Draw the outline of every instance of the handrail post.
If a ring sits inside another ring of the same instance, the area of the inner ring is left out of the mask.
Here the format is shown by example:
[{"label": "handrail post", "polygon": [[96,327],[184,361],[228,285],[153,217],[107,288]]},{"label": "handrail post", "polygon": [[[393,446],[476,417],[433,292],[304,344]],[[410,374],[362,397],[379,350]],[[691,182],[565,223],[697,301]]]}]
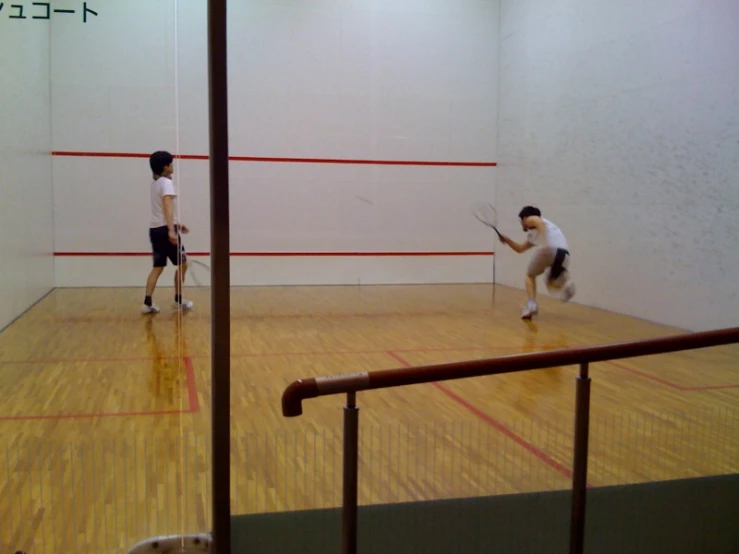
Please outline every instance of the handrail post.
[{"label": "handrail post", "polygon": [[228,0],[208,0],[207,38],[209,111],[210,205],[210,234],[212,277],[210,290],[211,304],[211,413],[210,420],[211,454],[211,515],[213,538],[213,551],[222,554],[232,553],[231,496],[231,378],[230,256],[230,219],[228,78]]},{"label": "handrail post", "polygon": [[588,362],[580,363],[580,370],[576,386],[576,404],[574,446],[574,457],[572,483],[571,527],[570,544],[570,554],[583,554],[584,547],[586,501],[588,454],[590,391],[590,379],[588,371]]},{"label": "handrail post", "polygon": [[342,554],[357,554],[357,540],[358,484],[358,419],[359,409],[356,405],[356,392],[348,392],[347,397],[347,403],[344,409],[344,434],[343,457],[343,498],[342,521]]}]

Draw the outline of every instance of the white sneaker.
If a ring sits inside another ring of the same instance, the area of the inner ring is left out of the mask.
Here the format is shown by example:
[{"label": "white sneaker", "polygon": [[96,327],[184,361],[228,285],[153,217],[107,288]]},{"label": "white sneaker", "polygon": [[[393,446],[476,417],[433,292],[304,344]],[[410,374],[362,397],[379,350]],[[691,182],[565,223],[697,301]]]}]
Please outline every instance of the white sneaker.
[{"label": "white sneaker", "polygon": [[538,313],[538,308],[537,304],[533,301],[529,301],[527,305],[524,309],[521,315],[521,319],[530,320],[532,316]]},{"label": "white sneaker", "polygon": [[187,300],[183,298],[180,304],[174,303],[174,308],[177,309],[187,310],[191,309],[194,305],[192,301],[188,300]]},{"label": "white sneaker", "polygon": [[141,310],[141,314],[146,314],[159,313],[159,308],[155,305],[148,306],[145,304],[143,304]]},{"label": "white sneaker", "polygon": [[575,294],[575,287],[574,283],[570,282],[564,288],[563,294],[561,298],[562,302],[568,302]]}]

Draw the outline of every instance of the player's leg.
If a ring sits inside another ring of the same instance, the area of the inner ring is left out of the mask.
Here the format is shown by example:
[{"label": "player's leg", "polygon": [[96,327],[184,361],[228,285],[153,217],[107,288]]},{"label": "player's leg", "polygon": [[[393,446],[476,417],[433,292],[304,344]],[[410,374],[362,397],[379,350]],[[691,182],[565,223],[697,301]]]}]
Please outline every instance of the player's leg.
[{"label": "player's leg", "polygon": [[187,270],[189,266],[187,261],[183,260],[176,271],[174,279],[175,287],[175,303],[178,308],[189,309],[193,307],[193,302],[182,298],[182,287],[184,283]]},{"label": "player's leg", "polygon": [[547,286],[550,291],[556,291],[561,290],[562,294],[561,299],[565,302],[569,301],[575,294],[575,285],[569,269],[570,261],[570,253],[562,249],[558,249],[555,253],[554,261],[547,275]]},{"label": "player's leg", "polygon": [[146,284],[146,290],[144,302],[144,306],[142,306],[142,313],[154,313],[159,312],[159,308],[153,304],[152,296],[159,278],[163,272],[164,266],[154,266],[150,272]]},{"label": "player's leg", "polygon": [[554,257],[554,251],[549,248],[536,248],[527,268],[525,280],[527,295],[527,303],[521,315],[522,319],[531,319],[533,315],[538,314],[538,306],[536,302],[536,278],[543,273],[552,264]]},{"label": "player's leg", "polygon": [[193,307],[193,302],[182,297],[182,288],[188,266],[188,262],[186,252],[180,235],[178,232],[178,246],[169,242],[169,259],[177,268],[174,278],[175,294],[174,300],[175,308],[187,310]]},{"label": "player's leg", "polygon": [[570,278],[570,274],[569,270],[564,274],[568,277],[566,282],[563,288],[563,293],[561,297],[561,301],[565,302],[569,301],[575,295],[576,289],[574,281]]},{"label": "player's leg", "polygon": [[159,308],[153,303],[152,299],[158,280],[167,264],[167,250],[166,241],[168,240],[166,226],[162,228],[154,228],[149,230],[150,239],[152,250],[153,265],[151,270],[147,279],[144,303],[140,311],[145,314],[159,312]]}]

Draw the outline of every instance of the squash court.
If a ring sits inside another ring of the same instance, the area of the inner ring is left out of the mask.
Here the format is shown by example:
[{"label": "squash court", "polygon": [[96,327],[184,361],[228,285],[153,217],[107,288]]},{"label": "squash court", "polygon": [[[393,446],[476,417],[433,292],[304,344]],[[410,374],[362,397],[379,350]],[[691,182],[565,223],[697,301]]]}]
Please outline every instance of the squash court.
[{"label": "squash court", "polygon": [[[738,325],[739,156],[739,1],[368,0],[19,0],[0,3],[0,168],[0,554],[151,554],[161,537],[213,532],[217,552],[232,551],[230,523],[249,519],[254,541],[286,538],[305,554],[338,547],[340,528],[306,524],[306,510],[341,506],[345,395],[310,399],[300,417],[284,418],[280,397],[298,379],[607,344]],[[519,505],[568,494],[573,507],[552,509],[534,524],[529,508],[491,526],[442,503],[459,520],[381,526],[382,534],[359,522],[363,550],[404,535],[425,554],[446,554],[443,538],[465,549],[503,551],[509,532],[544,543],[568,527],[575,554],[588,518],[592,538],[626,552],[644,552],[651,528],[674,542],[660,550],[677,554],[676,543],[693,546],[680,531],[729,536],[737,509],[718,508],[718,494],[704,504],[678,492],[663,505],[694,509],[691,519],[642,517],[666,512],[629,497],[599,520],[623,531],[617,543],[581,500],[598,496],[606,486],[739,473],[739,343],[729,346],[591,364],[589,449],[573,447],[577,366],[359,392],[359,499],[363,506],[449,498],[503,505],[502,495],[557,490],[561,495],[518,495]],[[550,270],[570,259],[578,293],[568,304],[549,296],[539,280],[539,313],[527,324],[521,310],[537,311],[522,290],[526,268],[543,250],[525,250],[535,242],[552,256]],[[167,266],[154,294],[151,281],[175,248],[180,229],[189,258],[210,263],[213,279],[185,283],[193,311],[173,313],[173,267]],[[473,217],[478,201],[493,205],[502,237]],[[263,522],[288,520],[312,536],[270,530]],[[162,312],[143,316],[152,294]],[[285,554],[288,547],[240,549]],[[231,346],[215,350],[213,333]],[[583,474],[597,493],[585,495]],[[352,522],[345,518],[348,554]]]},{"label": "squash court", "polygon": [[[117,552],[146,537],[204,531],[209,525],[210,304],[208,288],[192,291],[195,309],[183,315],[164,308],[160,314],[142,317],[136,310],[141,290],[133,288],[55,289],[0,335],[0,432],[5,446],[0,455],[2,545],[20,545],[32,552],[58,552],[86,545],[90,552]],[[491,285],[417,285],[407,286],[241,287],[232,288],[232,513],[239,514],[339,506],[341,501],[342,396],[306,401],[304,416],[287,420],[280,412],[280,397],[287,384],[299,378],[445,362],[663,336],[679,330],[543,296],[540,316],[529,324],[518,319],[522,292],[498,284],[493,297]],[[575,367],[562,368],[360,393],[360,502],[364,504],[559,489],[570,487]],[[739,468],[739,429],[735,407],[739,398],[738,348],[732,346],[592,365],[590,484],[595,486],[736,472]]]}]

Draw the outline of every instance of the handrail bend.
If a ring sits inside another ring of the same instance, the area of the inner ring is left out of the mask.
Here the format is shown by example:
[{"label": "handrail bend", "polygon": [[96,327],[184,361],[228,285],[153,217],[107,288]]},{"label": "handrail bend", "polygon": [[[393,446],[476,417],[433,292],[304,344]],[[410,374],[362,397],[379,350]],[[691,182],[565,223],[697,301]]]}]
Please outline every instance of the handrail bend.
[{"label": "handrail bend", "polygon": [[284,417],[296,417],[302,415],[302,400],[329,395],[434,382],[515,372],[660,354],[739,343],[739,327],[688,333],[630,342],[586,347],[569,348],[486,359],[420,366],[408,368],[357,373],[296,380],[284,390],[282,397],[282,411]]}]

